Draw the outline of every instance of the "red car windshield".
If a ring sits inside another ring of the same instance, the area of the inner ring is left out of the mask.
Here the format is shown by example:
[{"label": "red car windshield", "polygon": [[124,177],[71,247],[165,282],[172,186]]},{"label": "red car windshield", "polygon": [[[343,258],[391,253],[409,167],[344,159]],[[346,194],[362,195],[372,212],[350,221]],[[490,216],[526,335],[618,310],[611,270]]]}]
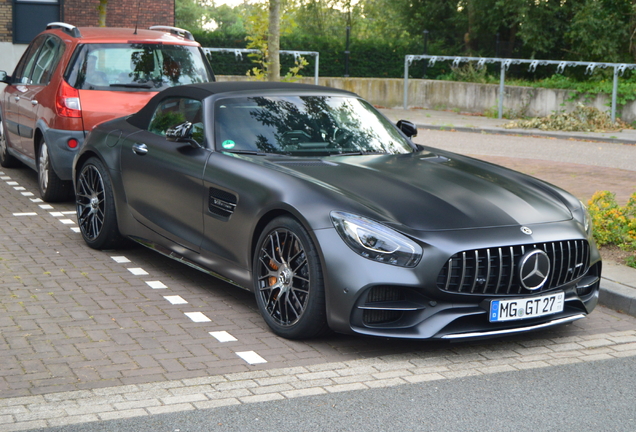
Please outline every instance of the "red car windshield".
[{"label": "red car windshield", "polygon": [[71,86],[81,90],[107,90],[158,91],[174,86],[212,81],[213,79],[204,61],[202,52],[198,47],[179,45],[132,43],[134,44],[87,44],[80,46],[74,60],[65,77]]}]

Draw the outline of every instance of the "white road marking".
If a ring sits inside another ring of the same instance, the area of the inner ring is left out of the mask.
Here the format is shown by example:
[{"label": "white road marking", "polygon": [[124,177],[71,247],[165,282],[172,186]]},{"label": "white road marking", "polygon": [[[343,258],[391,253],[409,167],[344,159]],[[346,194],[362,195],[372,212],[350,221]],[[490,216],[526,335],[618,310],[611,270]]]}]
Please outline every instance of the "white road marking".
[{"label": "white road marking", "polygon": [[43,200],[39,198],[30,198],[30,200],[34,203],[39,203],[43,202]]},{"label": "white road marking", "polygon": [[197,322],[209,322],[212,320],[200,312],[190,312],[184,314],[189,317],[192,321]]},{"label": "white road marking", "polygon": [[54,207],[48,204],[43,204],[38,206],[41,207],[39,208],[46,210],[52,210],[53,208]]},{"label": "white road marking", "polygon": [[14,186],[19,185],[19,183],[15,181],[7,181],[7,183],[6,181],[7,185]]},{"label": "white road marking", "polygon": [[82,230],[78,227],[71,227],[71,230],[77,233],[80,233],[81,231]]},{"label": "white road marking", "polygon": [[180,296],[179,295],[176,295],[172,296],[164,296],[164,298],[172,304],[174,305],[177,304],[188,304],[188,302]]},{"label": "white road marking", "polygon": [[73,214],[73,215],[77,213],[76,211],[62,211],[64,212],[60,212],[65,215],[69,215]]},{"label": "white road marking", "polygon": [[37,213],[33,212],[27,212],[23,213],[13,213],[13,216],[19,217],[22,216],[37,216]]},{"label": "white road marking", "polygon": [[31,192],[21,192],[22,195],[26,197],[34,196],[35,195]]},{"label": "white road marking", "polygon": [[126,263],[131,262],[129,259],[124,256],[111,256],[111,257],[115,262],[120,263]]},{"label": "white road marking", "polygon": [[163,289],[168,288],[166,285],[159,281],[146,281],[147,286],[148,285],[153,289]]},{"label": "white road marking", "polygon": [[59,219],[60,222],[66,225],[75,224],[75,221],[74,221],[70,219]]},{"label": "white road marking", "polygon": [[227,332],[225,331],[219,331],[215,332],[209,332],[209,334],[215,338],[220,342],[228,342],[237,341],[237,339]]},{"label": "white road marking", "polygon": [[126,268],[134,275],[148,275],[148,272],[147,272],[141,268]]},{"label": "white road marking", "polygon": [[20,186],[16,186],[15,185],[14,190],[19,191],[24,191],[27,189],[24,187]]},{"label": "white road marking", "polygon": [[253,351],[248,351],[246,352],[237,352],[236,354],[249,364],[253,364],[266,363],[268,362],[255,352]]},{"label": "white road marking", "polygon": [[54,217],[62,217],[64,216],[63,213],[59,212],[49,212],[50,215]]}]

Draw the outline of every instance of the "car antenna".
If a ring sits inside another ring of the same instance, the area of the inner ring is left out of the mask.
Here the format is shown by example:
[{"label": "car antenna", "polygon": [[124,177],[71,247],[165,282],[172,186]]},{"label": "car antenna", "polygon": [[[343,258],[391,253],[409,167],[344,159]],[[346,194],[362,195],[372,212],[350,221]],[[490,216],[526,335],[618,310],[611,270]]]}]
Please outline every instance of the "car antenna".
[{"label": "car antenna", "polygon": [[138,24],[139,22],[140,4],[140,0],[138,0],[138,10],[136,20],[135,29],[133,34],[137,35]]}]

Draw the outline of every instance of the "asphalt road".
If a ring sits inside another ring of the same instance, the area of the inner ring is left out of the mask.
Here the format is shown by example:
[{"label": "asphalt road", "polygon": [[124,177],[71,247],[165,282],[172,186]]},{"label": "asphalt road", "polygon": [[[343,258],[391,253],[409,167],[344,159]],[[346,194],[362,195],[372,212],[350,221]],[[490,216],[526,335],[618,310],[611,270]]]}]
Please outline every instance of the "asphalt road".
[{"label": "asphalt road", "polygon": [[627,358],[499,374],[327,395],[170,414],[44,429],[38,430],[52,432],[194,432],[217,431],[263,432],[298,431],[443,431],[595,431],[634,431],[636,427],[636,369],[634,358]]},{"label": "asphalt road", "polygon": [[[588,318],[569,325],[505,339],[455,344],[389,340],[338,335],[314,341],[292,342],[272,336],[258,315],[253,296],[143,248],[120,251],[94,251],[85,246],[75,230],[72,203],[56,204],[49,210],[27,193],[37,191],[35,173],[26,169],[5,169],[0,184],[0,373],[0,431],[25,430],[95,431],[300,430],[600,430],[636,430],[634,406],[636,383],[636,319],[599,306]],[[618,170],[624,190],[634,189],[636,147],[622,146],[598,151],[604,144],[438,131],[426,131],[417,138],[427,144],[490,158],[552,175],[557,171],[576,188],[588,183],[612,189]],[[246,351],[258,352],[268,363],[251,364],[236,355]],[[210,331],[230,331],[239,341],[223,343],[212,337]],[[197,323],[185,314],[197,311],[211,320]],[[561,163],[548,169],[539,162],[556,159]],[[150,284],[158,280],[166,284],[159,290]],[[188,302],[173,304],[176,295]],[[589,168],[581,175],[581,163]]]}]

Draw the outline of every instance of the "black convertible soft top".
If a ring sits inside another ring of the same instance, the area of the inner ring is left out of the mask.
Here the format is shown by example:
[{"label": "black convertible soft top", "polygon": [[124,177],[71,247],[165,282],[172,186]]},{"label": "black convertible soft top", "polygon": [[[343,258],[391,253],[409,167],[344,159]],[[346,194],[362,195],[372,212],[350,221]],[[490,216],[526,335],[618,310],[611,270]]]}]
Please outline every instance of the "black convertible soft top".
[{"label": "black convertible soft top", "polygon": [[169,97],[186,97],[201,100],[211,95],[216,94],[240,92],[269,93],[280,91],[288,92],[291,91],[332,94],[339,94],[353,96],[358,96],[353,93],[348,91],[329,87],[306,84],[282,82],[240,81],[228,81],[224,82],[213,82],[192,84],[172,87],[162,91],[156,95],[139,111],[128,119],[129,123],[139,128],[145,128],[150,123],[152,116],[159,101]]}]

